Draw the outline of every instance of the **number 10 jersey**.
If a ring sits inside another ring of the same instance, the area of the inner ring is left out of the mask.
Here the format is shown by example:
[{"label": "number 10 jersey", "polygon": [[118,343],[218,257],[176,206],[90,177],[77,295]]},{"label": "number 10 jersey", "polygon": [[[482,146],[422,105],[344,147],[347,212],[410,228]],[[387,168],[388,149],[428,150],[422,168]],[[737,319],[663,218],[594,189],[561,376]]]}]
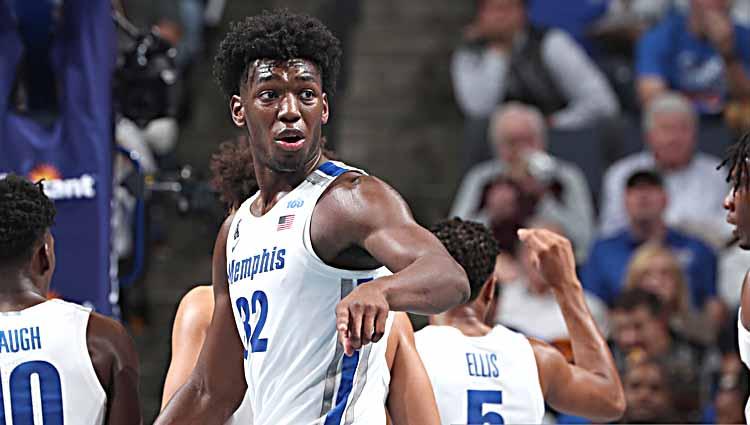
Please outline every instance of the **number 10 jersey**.
[{"label": "number 10 jersey", "polygon": [[97,377],[87,348],[86,335],[90,310],[81,306],[59,300],[50,300],[16,312],[0,312],[0,373],[2,380],[0,423],[4,424],[87,425],[103,424],[106,411],[106,394]]},{"label": "number 10 jersey", "polygon": [[250,206],[258,194],[245,201],[237,211],[229,229],[227,244],[227,272],[229,289],[236,325],[244,345],[245,373],[255,424],[335,425],[352,424],[385,424],[385,403],[391,378],[384,355],[393,314],[389,314],[385,336],[377,343],[367,345],[350,357],[345,355],[337,337],[335,309],[339,301],[355,288],[389,272],[384,268],[366,271],[341,270],[327,265],[314,253],[310,239],[310,223],[315,205],[326,188],[340,175],[349,171],[364,173],[338,162],[325,162],[263,216],[257,217],[250,212]]}]

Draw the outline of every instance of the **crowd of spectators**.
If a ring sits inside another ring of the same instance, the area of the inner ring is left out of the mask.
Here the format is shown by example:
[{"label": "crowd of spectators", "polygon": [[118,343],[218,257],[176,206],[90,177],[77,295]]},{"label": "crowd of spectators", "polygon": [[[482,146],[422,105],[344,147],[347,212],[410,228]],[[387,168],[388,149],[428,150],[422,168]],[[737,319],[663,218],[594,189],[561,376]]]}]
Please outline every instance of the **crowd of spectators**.
[{"label": "crowd of spectators", "polygon": [[[454,94],[465,121],[464,176],[453,199],[451,214],[488,224],[503,247],[496,273],[504,295],[495,317],[497,322],[554,344],[568,355],[566,327],[543,278],[532,272],[514,234],[522,226],[546,227],[567,236],[573,244],[587,303],[602,332],[608,337],[625,386],[628,408],[622,422],[681,423],[740,423],[748,390],[747,370],[740,364],[736,339],[736,315],[741,285],[750,257],[736,246],[721,205],[730,188],[718,168],[723,152],[736,136],[748,131],[750,104],[750,0],[608,0],[596,1],[514,0],[479,0],[452,58],[451,69]],[[626,146],[587,151],[593,136],[594,143]],[[559,422],[587,422],[584,418],[557,416]],[[596,165],[604,171],[594,179]],[[611,128],[626,128],[615,135]]]}]

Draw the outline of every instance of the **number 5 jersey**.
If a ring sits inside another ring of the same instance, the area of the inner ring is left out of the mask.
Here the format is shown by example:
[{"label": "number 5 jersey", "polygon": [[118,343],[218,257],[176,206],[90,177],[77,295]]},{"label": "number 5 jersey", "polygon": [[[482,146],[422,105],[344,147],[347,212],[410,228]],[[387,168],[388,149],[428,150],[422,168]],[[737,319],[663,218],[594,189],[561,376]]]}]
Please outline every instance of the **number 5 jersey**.
[{"label": "number 5 jersey", "polygon": [[96,374],[88,351],[86,333],[91,309],[59,300],[50,300],[16,312],[0,312],[0,373],[2,381],[0,424],[86,425],[103,424],[106,411],[106,394]]},{"label": "number 5 jersey", "polygon": [[545,412],[544,401],[535,356],[530,343],[524,335],[512,331],[498,324],[487,335],[475,337],[466,336],[457,328],[450,326],[427,326],[415,334],[416,345],[432,384],[442,424],[500,424],[507,423],[530,424],[541,423]]},{"label": "number 5 jersey", "polygon": [[384,268],[367,271],[342,270],[327,265],[314,253],[310,238],[310,222],[315,205],[327,187],[340,175],[349,171],[364,173],[337,162],[325,162],[263,216],[257,218],[249,210],[258,193],[245,201],[237,211],[229,229],[227,244],[227,271],[229,290],[236,324],[245,348],[245,373],[255,424],[335,425],[352,424],[385,424],[385,403],[391,376],[384,356],[393,314],[389,314],[385,336],[377,343],[367,345],[350,357],[344,355],[342,346],[338,343],[335,309],[339,301],[355,288],[389,272]]}]

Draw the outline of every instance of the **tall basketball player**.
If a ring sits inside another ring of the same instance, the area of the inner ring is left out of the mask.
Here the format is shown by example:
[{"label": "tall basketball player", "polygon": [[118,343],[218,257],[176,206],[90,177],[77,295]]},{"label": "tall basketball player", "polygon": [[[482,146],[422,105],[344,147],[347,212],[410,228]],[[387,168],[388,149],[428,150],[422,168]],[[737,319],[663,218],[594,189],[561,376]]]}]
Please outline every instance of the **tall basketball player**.
[{"label": "tall basketball player", "polygon": [[[416,351],[412,327],[405,313],[398,313],[387,341],[386,360],[391,378],[388,392],[395,395],[387,399],[386,406],[396,424],[439,423],[439,417],[429,379]],[[214,294],[211,286],[197,286],[188,292],[180,302],[173,325],[171,361],[163,389],[162,408],[168,402],[180,386],[185,383],[195,365],[209,327],[214,308]],[[247,191],[253,188],[255,180],[252,168],[245,166],[253,160],[245,137],[221,143],[219,151],[211,158],[212,182],[231,212],[252,194]],[[253,420],[247,392],[245,399],[226,424],[253,425]],[[403,394],[410,392],[407,407]]]},{"label": "tall basketball player", "polygon": [[[724,201],[724,207],[727,211],[727,221],[735,226],[734,235],[738,240],[739,246],[744,250],[750,250],[750,168],[747,163],[750,159],[750,132],[730,147],[727,158],[720,164],[720,168],[724,166],[728,166],[728,175],[727,180],[732,186]],[[744,364],[750,368],[750,274],[746,274],[743,283],[741,293],[741,302],[738,317],[738,338],[740,355]],[[750,424],[750,400],[748,400],[745,410],[746,421]]]},{"label": "tall basketball player", "polygon": [[[386,358],[386,343],[393,320],[392,310],[430,314],[439,313],[465,300],[469,291],[466,275],[432,234],[415,223],[404,201],[384,182],[346,164],[329,161],[322,152],[321,128],[329,119],[327,96],[333,94],[340,53],[338,42],[320,22],[309,17],[280,12],[254,17],[234,26],[220,47],[215,66],[218,79],[229,98],[232,120],[248,132],[259,191],[243,203],[225,222],[218,235],[214,253],[214,313],[199,360],[187,383],[177,392],[156,423],[222,423],[240,402],[247,387],[256,424],[298,424],[383,423],[389,376]],[[409,393],[395,395],[408,400]],[[244,359],[245,379],[241,375]]]},{"label": "tall basketball player", "polygon": [[47,294],[55,266],[54,239],[49,230],[55,215],[54,205],[43,193],[41,187],[13,175],[0,180],[0,372],[2,388],[0,395],[0,420],[12,424],[141,424],[138,390],[138,363],[133,342],[119,323],[77,305],[59,300],[47,300]]},{"label": "tall basketball player", "polygon": [[438,223],[432,230],[453,256],[467,271],[472,291],[471,301],[430,319],[431,325],[416,333],[417,347],[432,382],[443,424],[465,424],[542,423],[546,403],[558,411],[587,417],[596,421],[609,422],[618,419],[625,410],[624,392],[612,357],[605,341],[598,331],[584,300],[581,286],[575,274],[575,263],[569,240],[547,230],[521,230],[519,236],[530,253],[532,261],[553,289],[568,328],[574,357],[574,364],[569,364],[561,353],[548,344],[512,331],[501,325],[493,326],[498,290],[493,272],[499,248],[490,231],[479,223],[461,221],[457,218]]}]

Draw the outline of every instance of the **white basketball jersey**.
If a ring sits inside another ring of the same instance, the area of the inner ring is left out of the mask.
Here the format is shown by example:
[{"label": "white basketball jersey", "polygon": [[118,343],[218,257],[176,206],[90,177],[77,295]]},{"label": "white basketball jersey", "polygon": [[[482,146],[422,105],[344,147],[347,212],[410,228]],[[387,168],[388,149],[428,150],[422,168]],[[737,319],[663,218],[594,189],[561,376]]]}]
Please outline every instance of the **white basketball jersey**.
[{"label": "white basketball jersey", "polygon": [[32,424],[59,425],[88,425],[104,423],[106,410],[106,395],[97,377],[87,348],[86,333],[90,310],[81,306],[59,300],[51,300],[17,312],[0,313],[0,373],[2,380],[2,409],[0,413],[0,423],[10,425]]},{"label": "white basketball jersey", "polygon": [[[738,314],[738,335],[739,351],[742,362],[750,369],[750,332],[743,325],[741,321],[741,314],[742,310],[740,307]],[[750,425],[750,399],[748,399],[745,409],[746,422]]]},{"label": "white basketball jersey", "polygon": [[449,326],[428,326],[415,334],[416,346],[432,383],[441,418],[441,424],[524,424],[541,423],[545,412],[543,396],[539,381],[537,366],[532,347],[525,336],[498,325],[490,333],[481,337],[468,337],[456,328]]},{"label": "white basketball jersey", "polygon": [[324,190],[340,175],[348,171],[358,171],[338,162],[327,162],[312,173],[262,217],[252,216],[250,206],[258,194],[245,201],[235,215],[228,234],[227,249],[227,268],[230,293],[236,324],[245,347],[245,371],[254,424],[321,424],[385,424],[384,406],[390,381],[390,374],[385,357],[387,338],[394,315],[389,313],[386,335],[377,344],[369,344],[352,356],[345,356],[337,338],[335,307],[355,287],[390,272],[383,268],[367,271],[353,271],[338,269],[325,264],[313,251],[310,240],[310,223],[314,207]]}]

